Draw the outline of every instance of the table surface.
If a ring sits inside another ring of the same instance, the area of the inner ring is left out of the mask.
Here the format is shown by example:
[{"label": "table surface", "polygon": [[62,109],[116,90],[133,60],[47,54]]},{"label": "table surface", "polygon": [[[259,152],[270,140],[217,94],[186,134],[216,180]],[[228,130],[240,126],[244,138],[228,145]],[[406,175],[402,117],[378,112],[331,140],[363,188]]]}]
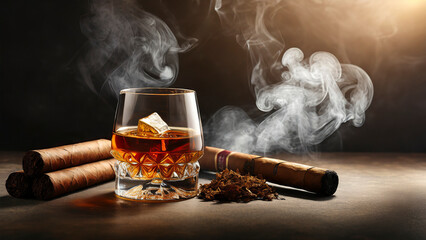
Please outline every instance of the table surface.
[{"label": "table surface", "polygon": [[[146,203],[122,200],[113,195],[113,182],[109,182],[49,201],[41,201],[29,199],[17,199],[8,195],[4,186],[9,173],[21,169],[22,152],[13,152],[1,151],[0,156],[0,234],[0,239],[95,239],[132,239],[136,238],[151,239],[281,239],[285,238],[292,239],[426,239],[426,154],[380,153],[325,153],[308,156],[296,156],[281,154],[272,157],[279,158],[334,170],[338,173],[340,180],[339,186],[334,196],[328,197],[321,197],[307,192],[280,186],[277,190],[284,200],[264,201],[255,201],[247,203],[226,203],[206,202],[196,198],[178,202],[160,203]],[[208,183],[213,175],[203,172],[200,176],[200,183]]]}]

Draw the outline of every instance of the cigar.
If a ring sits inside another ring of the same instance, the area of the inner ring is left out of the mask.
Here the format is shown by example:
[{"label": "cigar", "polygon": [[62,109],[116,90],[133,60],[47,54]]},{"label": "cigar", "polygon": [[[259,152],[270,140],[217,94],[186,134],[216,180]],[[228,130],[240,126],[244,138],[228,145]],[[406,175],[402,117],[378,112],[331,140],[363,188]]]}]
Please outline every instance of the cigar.
[{"label": "cigar", "polygon": [[12,196],[16,198],[29,198],[33,196],[32,191],[32,186],[33,178],[25,174],[24,171],[17,171],[19,172],[14,172],[9,175],[7,179],[5,184],[7,192]]},{"label": "cigar", "polygon": [[111,157],[110,153],[111,141],[104,139],[90,141],[46,149],[28,151],[24,156],[23,161],[23,169],[26,174],[30,176],[39,175],[43,173],[50,172],[66,168],[100,160],[109,158]]},{"label": "cigar", "polygon": [[113,166],[116,161],[114,158],[106,160],[90,163],[53,172],[43,174],[35,179],[32,186],[32,192],[37,199],[46,200],[50,199],[81,189],[100,183],[108,181],[113,179],[115,175]]},{"label": "cigar", "polygon": [[269,182],[302,189],[326,196],[330,196],[334,194],[338,185],[338,174],[334,171],[325,169],[281,160],[236,152],[233,152],[222,149],[211,147],[205,147],[204,156],[199,160],[200,166],[202,170],[215,171],[219,172],[227,168],[235,171],[238,169],[241,173],[256,176],[261,176]]}]

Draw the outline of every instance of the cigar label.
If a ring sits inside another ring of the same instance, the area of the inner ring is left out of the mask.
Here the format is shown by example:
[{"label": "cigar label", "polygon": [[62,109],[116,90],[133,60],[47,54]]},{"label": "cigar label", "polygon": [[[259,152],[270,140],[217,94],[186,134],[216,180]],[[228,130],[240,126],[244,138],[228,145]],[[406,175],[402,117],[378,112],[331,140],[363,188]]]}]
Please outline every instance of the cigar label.
[{"label": "cigar label", "polygon": [[232,152],[230,151],[224,150],[219,152],[218,152],[215,157],[215,168],[217,172],[223,171],[223,170],[228,168],[228,162],[230,154],[232,154]]}]

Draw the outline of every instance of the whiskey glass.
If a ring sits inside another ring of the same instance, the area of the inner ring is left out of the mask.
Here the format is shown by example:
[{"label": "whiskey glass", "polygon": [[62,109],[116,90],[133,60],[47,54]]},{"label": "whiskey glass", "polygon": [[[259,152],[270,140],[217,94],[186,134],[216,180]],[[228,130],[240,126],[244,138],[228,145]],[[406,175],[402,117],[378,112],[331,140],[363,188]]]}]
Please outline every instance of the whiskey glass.
[{"label": "whiskey glass", "polygon": [[[195,91],[186,89],[168,88],[132,88],[121,90],[116,110],[111,146],[111,153],[116,160],[115,169],[116,176],[115,185],[115,194],[120,198],[145,201],[156,201],[184,199],[194,197],[198,192],[198,177],[200,168],[198,160],[203,154],[204,145],[203,141],[202,128]],[[162,132],[151,131],[157,125],[161,125],[161,121],[169,130]],[[142,120],[148,118],[152,119],[146,122],[153,125],[140,126]],[[152,117],[154,115],[159,116],[162,120]]]}]

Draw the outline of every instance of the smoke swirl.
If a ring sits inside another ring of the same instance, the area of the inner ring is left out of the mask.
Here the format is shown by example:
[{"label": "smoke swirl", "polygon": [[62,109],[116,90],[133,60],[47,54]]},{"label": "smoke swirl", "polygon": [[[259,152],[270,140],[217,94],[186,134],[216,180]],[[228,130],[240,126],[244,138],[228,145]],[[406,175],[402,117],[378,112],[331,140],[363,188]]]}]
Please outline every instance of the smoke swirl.
[{"label": "smoke swirl", "polygon": [[116,97],[121,89],[132,87],[163,87],[170,86],[176,79],[179,67],[178,53],[187,51],[194,46],[197,40],[193,38],[183,39],[183,43],[179,45],[178,41],[169,27],[159,18],[143,10],[134,1],[117,1],[113,0],[105,1],[96,0],[91,2],[91,14],[81,20],[81,31],[88,39],[88,45],[84,55],[78,60],[78,66],[81,78],[92,91],[103,97]]},{"label": "smoke swirl", "polygon": [[250,75],[250,85],[256,98],[256,106],[260,111],[269,112],[267,116],[258,122],[251,120],[243,110],[236,107],[225,107],[218,111],[209,121],[206,126],[206,140],[213,145],[236,151],[247,152],[267,152],[279,149],[283,149],[291,152],[306,151],[309,147],[320,143],[338,129],[342,123],[351,121],[353,125],[358,127],[363,124],[365,117],[365,112],[372,100],[373,94],[373,86],[370,78],[365,71],[355,65],[339,63],[336,57],[330,53],[324,52],[317,52],[311,55],[309,59],[305,59],[302,51],[297,48],[289,48],[283,55],[284,47],[284,42],[275,36],[281,36],[278,29],[269,30],[265,23],[286,6],[279,4],[279,0],[258,1],[260,0],[227,2],[216,0],[215,9],[225,27],[232,30],[236,35],[237,42],[249,52],[252,68]]}]

